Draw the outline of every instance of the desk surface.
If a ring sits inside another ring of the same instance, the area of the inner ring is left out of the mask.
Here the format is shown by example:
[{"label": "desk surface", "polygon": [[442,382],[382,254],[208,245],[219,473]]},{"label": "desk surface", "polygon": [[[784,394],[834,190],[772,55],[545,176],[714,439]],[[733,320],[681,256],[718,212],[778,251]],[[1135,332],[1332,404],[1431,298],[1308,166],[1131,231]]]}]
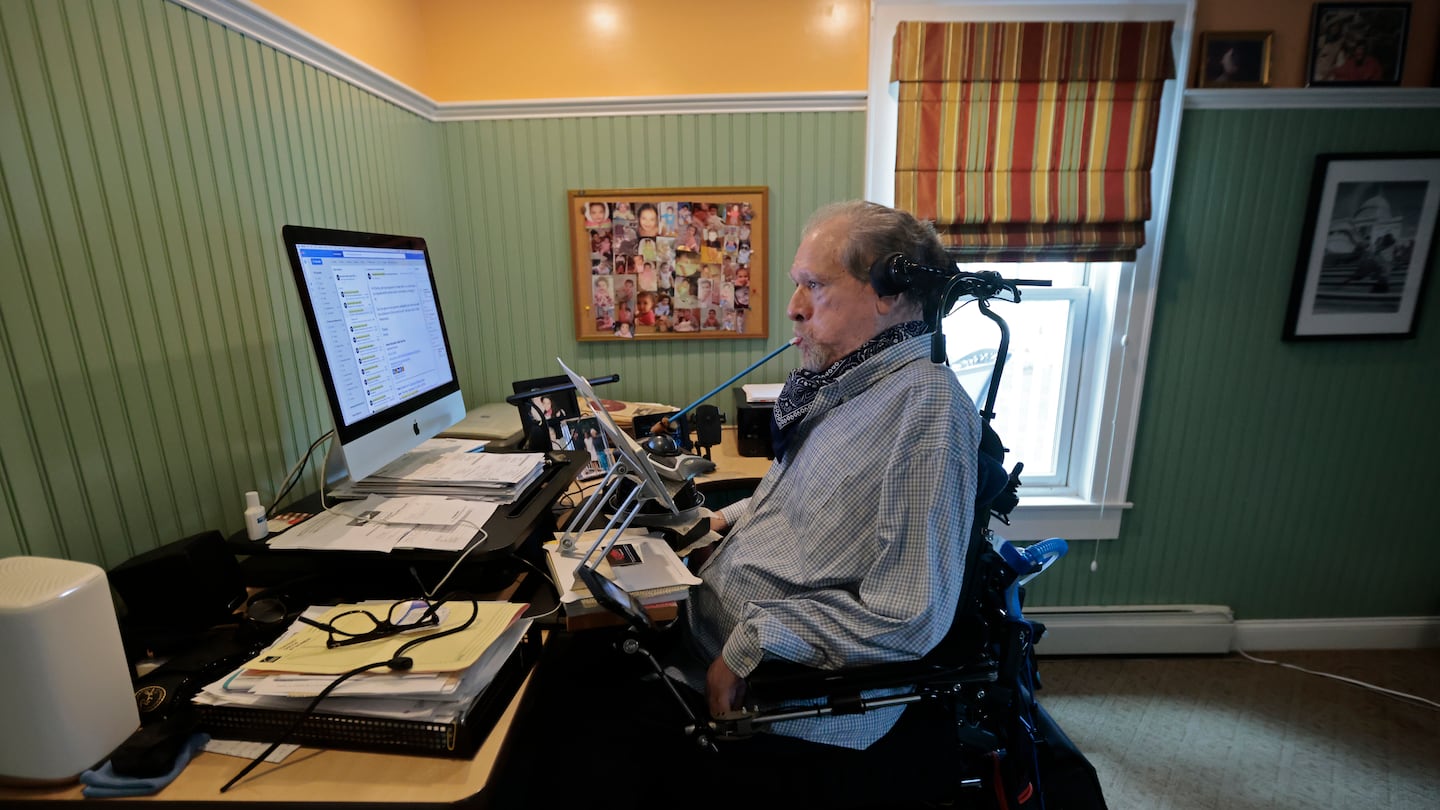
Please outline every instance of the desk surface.
[{"label": "desk surface", "polygon": [[[159,801],[273,803],[284,802],[445,804],[483,798],[521,702],[530,689],[534,673],[529,674],[473,759],[458,759],[301,748],[279,765],[264,763],[224,795],[217,790],[246,764],[246,759],[207,753],[199,754],[176,779],[160,793],[137,800]],[[705,479],[718,480],[763,476],[771,460],[738,455],[733,427],[722,429],[722,443],[711,450],[718,469]],[[19,788],[0,785],[0,803],[48,800],[82,800],[80,784],[46,788]]]},{"label": "desk surface", "polygon": [[762,456],[758,457],[740,456],[737,447],[737,431],[735,427],[726,425],[721,430],[721,444],[711,448],[712,459],[717,465],[716,471],[699,479],[703,481],[732,479],[737,478],[759,478],[765,475],[772,463],[771,459]]},{"label": "desk surface", "polygon": [[[475,756],[471,760],[301,748],[279,764],[264,763],[224,794],[218,788],[235,775],[249,760],[210,753],[199,754],[176,779],[161,792],[144,800],[199,802],[286,802],[446,804],[473,798],[485,791],[520,702],[530,687],[531,677],[527,678]],[[79,783],[57,788],[20,788],[0,786],[0,803],[29,800],[82,800]]]}]

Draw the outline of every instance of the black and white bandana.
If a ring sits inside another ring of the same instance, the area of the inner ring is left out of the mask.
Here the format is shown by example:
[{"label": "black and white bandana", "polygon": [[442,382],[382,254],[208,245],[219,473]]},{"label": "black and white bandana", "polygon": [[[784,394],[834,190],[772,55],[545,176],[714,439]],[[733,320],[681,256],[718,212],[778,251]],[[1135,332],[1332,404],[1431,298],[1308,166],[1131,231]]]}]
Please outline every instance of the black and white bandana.
[{"label": "black and white bandana", "polygon": [[820,372],[797,368],[789,375],[773,408],[771,429],[775,458],[782,458],[793,427],[803,420],[815,398],[821,390],[878,353],[911,338],[926,334],[930,331],[928,324],[920,319],[893,326],[883,331],[852,352]]}]

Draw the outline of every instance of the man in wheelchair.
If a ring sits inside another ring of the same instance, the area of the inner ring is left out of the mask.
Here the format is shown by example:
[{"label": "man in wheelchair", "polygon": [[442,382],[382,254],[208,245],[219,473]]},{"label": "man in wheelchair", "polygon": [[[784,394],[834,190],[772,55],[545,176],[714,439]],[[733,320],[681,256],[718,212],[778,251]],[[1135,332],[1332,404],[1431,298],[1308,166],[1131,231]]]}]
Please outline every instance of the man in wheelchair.
[{"label": "man in wheelchair", "polygon": [[[750,497],[716,511],[711,527],[727,535],[698,569],[703,580],[683,605],[678,640],[646,640],[665,649],[666,670],[691,689],[714,721],[692,723],[688,740],[667,689],[626,672],[593,639],[573,638],[559,679],[539,708],[556,723],[582,730],[593,749],[556,759],[617,806],[752,804],[803,807],[889,806],[901,798],[989,807],[1040,807],[1043,800],[1030,763],[1003,763],[1010,741],[978,721],[1030,695],[1000,681],[1007,654],[1010,668],[1031,675],[1030,637],[997,647],[976,611],[1003,616],[1010,581],[983,583],[997,558],[986,543],[987,505],[977,521],[977,486],[988,488],[982,506],[998,493],[981,452],[982,431],[999,447],[949,368],[932,360],[932,328],[948,290],[920,284],[897,291],[876,274],[884,258],[900,254],[923,268],[952,267],[931,225],[884,206],[858,201],[827,205],[810,218],[789,272],[795,288],[787,307],[803,362],[789,377],[774,408],[775,463]],[[753,728],[749,722],[759,696],[746,682],[777,666],[803,667],[825,677],[859,668],[882,674],[848,690],[841,704],[792,699],[793,677],[771,688],[781,710]],[[884,666],[916,661],[922,688],[891,684]],[[1026,718],[1031,743],[1043,732]],[[1029,745],[1015,759],[1035,758]]]},{"label": "man in wheelchair", "polygon": [[[791,374],[774,408],[776,461],[751,498],[721,510],[711,526],[731,532],[699,572],[705,584],[696,588],[683,616],[688,649],[706,664],[703,682],[687,671],[687,683],[703,689],[711,715],[742,708],[744,680],[765,659],[776,659],[826,669],[920,658],[940,641],[949,627],[959,595],[973,514],[980,421],[975,408],[948,368],[929,362],[930,342],[921,299],[913,291],[883,297],[872,287],[868,271],[877,258],[901,251],[932,267],[947,263],[933,228],[904,213],[867,202],[830,205],[812,216],[789,273],[796,287],[787,308],[802,355],[802,367]],[[773,725],[768,732],[812,744],[866,750],[895,726],[901,706],[855,715],[799,720]]]}]

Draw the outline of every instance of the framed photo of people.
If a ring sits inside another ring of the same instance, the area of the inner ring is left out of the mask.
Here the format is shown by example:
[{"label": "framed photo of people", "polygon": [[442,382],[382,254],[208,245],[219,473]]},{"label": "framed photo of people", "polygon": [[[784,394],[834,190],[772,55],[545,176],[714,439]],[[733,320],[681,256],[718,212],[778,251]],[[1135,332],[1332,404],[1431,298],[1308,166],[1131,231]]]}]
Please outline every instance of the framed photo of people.
[{"label": "framed photo of people", "polygon": [[767,338],[766,277],[768,189],[764,186],[653,189],[571,190],[568,194],[574,267],[576,335],[581,341],[698,338]]},{"label": "framed photo of people", "polygon": [[1338,86],[1395,86],[1401,83],[1411,6],[1408,2],[1383,3],[1321,2],[1313,5],[1306,78],[1307,86],[1317,87]]},{"label": "framed photo of people", "polygon": [[1285,340],[1374,337],[1406,338],[1414,336],[1440,210],[1440,153],[1386,153],[1378,154],[1321,154],[1317,158],[1284,333]]}]

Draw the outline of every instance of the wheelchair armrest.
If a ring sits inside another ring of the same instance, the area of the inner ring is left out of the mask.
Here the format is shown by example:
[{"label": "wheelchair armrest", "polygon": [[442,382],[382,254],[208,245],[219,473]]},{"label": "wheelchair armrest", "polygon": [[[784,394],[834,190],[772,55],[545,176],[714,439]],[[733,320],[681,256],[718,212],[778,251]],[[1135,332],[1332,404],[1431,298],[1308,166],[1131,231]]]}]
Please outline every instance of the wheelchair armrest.
[{"label": "wheelchair armrest", "polygon": [[943,690],[964,684],[995,681],[998,670],[996,663],[987,659],[961,664],[946,663],[923,658],[915,661],[876,664],[837,670],[824,670],[784,661],[769,661],[761,664],[747,679],[747,703],[761,709],[792,701],[819,701],[842,704],[869,690],[901,688]]}]

